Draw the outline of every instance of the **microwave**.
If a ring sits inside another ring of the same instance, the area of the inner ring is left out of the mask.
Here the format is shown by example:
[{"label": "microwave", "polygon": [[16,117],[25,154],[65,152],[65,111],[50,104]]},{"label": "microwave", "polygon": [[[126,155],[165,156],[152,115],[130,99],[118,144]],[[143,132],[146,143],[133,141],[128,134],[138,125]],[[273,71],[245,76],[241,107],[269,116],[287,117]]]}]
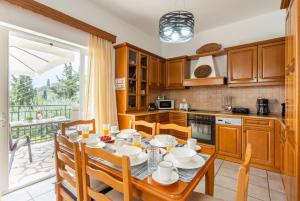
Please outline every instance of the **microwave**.
[{"label": "microwave", "polygon": [[174,108],[174,100],[156,100],[156,102],[158,109],[163,110],[173,110]]}]

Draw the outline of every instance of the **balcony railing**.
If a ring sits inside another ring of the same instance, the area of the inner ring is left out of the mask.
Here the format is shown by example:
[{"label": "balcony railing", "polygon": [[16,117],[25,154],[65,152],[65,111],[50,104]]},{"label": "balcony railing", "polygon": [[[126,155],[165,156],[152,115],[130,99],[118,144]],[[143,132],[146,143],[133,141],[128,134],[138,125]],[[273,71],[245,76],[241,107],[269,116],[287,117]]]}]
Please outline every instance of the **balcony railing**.
[{"label": "balcony railing", "polygon": [[[51,118],[61,116],[63,116],[67,118],[71,118],[72,106],[68,105],[24,105],[20,106],[10,106],[9,110],[10,116],[10,122],[17,121],[25,121],[31,117],[36,120],[36,112],[40,112],[43,119]],[[38,143],[48,141],[53,139],[53,131],[59,129],[59,123],[50,123],[48,124],[38,125],[27,127],[15,128],[11,129],[10,133],[13,139],[16,139],[22,136],[26,136],[27,135],[31,137],[32,143]]]}]

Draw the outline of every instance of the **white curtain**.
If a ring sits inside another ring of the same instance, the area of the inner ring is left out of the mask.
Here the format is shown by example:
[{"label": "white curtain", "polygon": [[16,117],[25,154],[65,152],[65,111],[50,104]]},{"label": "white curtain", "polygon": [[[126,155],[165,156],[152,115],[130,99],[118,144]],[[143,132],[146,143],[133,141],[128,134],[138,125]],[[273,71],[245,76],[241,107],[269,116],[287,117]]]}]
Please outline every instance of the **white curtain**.
[{"label": "white curtain", "polygon": [[115,74],[114,69],[112,63],[112,42],[103,39],[96,36],[91,35],[89,40],[88,65],[88,74],[86,88],[86,98],[84,112],[84,118],[88,119],[95,118],[96,122],[96,128],[97,132],[101,132],[103,123],[108,123],[112,125],[117,125],[117,120],[116,97],[114,87]]}]

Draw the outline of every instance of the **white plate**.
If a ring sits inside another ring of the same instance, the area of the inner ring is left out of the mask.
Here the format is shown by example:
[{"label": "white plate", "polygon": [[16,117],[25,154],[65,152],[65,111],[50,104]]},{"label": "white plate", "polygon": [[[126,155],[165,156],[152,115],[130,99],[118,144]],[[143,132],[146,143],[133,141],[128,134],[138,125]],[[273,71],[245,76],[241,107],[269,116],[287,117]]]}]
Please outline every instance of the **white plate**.
[{"label": "white plate", "polygon": [[[152,146],[163,147],[161,148],[165,148],[169,145],[163,144],[161,144],[158,140],[154,139],[153,139],[149,142]],[[174,141],[176,142],[172,145],[175,146],[179,143],[176,141]]]},{"label": "white plate", "polygon": [[136,166],[141,164],[147,161],[148,157],[148,156],[145,152],[141,152],[138,156],[137,158],[136,158],[132,161],[130,161],[131,166]]},{"label": "white plate", "polygon": [[191,160],[184,163],[181,163],[174,159],[174,158],[171,154],[167,154],[164,158],[164,160],[170,161],[173,162],[173,163],[176,168],[187,169],[193,169],[202,167],[205,163],[205,161],[201,156],[197,155],[196,155],[192,158],[191,159]]},{"label": "white plate", "polygon": [[126,139],[131,138],[131,135],[125,134],[121,132],[122,133],[117,134],[118,139],[119,138]]},{"label": "white plate", "polygon": [[160,178],[158,172],[159,171],[155,171],[154,173],[153,171],[152,177],[156,182],[162,185],[170,185],[178,181],[179,180],[179,176],[177,172],[173,171],[172,172],[171,178],[167,181],[164,181],[160,180]]},{"label": "white plate", "polygon": [[118,130],[114,130],[116,131],[110,131],[110,134],[117,134],[121,132]]},{"label": "white plate", "polygon": [[[196,146],[194,150],[197,151],[201,150],[201,146],[197,145]],[[183,146],[186,148],[188,148],[188,146],[186,145]]]},{"label": "white plate", "polygon": [[106,146],[106,144],[104,142],[100,141],[98,143],[94,145],[95,144],[90,144],[92,145],[88,144],[87,146],[94,148],[102,148]]}]

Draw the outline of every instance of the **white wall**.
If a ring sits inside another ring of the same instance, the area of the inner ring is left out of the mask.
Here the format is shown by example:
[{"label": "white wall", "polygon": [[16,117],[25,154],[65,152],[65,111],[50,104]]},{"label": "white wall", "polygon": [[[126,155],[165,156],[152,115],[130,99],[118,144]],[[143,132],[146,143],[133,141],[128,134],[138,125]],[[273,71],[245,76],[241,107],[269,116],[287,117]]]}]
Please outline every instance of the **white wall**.
[{"label": "white wall", "polygon": [[[109,13],[90,1],[84,0],[50,0],[40,0],[39,2],[43,3],[51,7],[97,27],[113,34],[117,36],[117,43],[128,42],[146,49],[154,53],[160,54],[161,50],[161,45],[158,38],[148,35],[132,25]],[[0,1],[0,21],[1,21],[32,30],[38,32],[52,36],[75,43],[85,46],[88,44],[88,34],[79,30],[57,22],[42,16],[13,5],[3,1]]]},{"label": "white wall", "polygon": [[196,34],[192,40],[186,43],[180,44],[173,44],[163,43],[162,48],[162,56],[167,58],[172,57],[183,55],[191,55],[195,54],[196,50],[203,45],[207,43],[214,42],[222,44],[223,48],[255,41],[269,39],[277,37],[284,36],[285,30],[285,13],[282,9],[274,12],[240,21],[211,29]]}]

